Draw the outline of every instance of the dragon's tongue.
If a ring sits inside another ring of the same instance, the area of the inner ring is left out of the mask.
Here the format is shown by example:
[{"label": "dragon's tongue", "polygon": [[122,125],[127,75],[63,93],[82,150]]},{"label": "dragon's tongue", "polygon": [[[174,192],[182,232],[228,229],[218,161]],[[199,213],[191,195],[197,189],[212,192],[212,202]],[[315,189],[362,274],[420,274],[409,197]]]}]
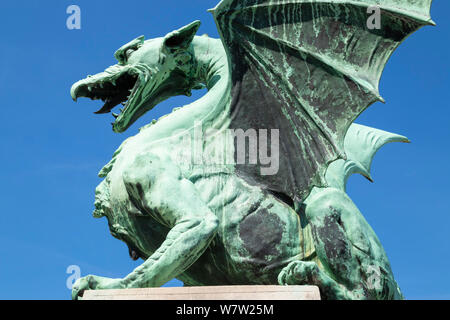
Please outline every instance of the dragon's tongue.
[{"label": "dragon's tongue", "polygon": [[109,113],[112,109],[123,101],[124,100],[120,97],[115,97],[117,98],[108,99],[103,107],[99,110],[94,113],[96,114],[100,114]]}]

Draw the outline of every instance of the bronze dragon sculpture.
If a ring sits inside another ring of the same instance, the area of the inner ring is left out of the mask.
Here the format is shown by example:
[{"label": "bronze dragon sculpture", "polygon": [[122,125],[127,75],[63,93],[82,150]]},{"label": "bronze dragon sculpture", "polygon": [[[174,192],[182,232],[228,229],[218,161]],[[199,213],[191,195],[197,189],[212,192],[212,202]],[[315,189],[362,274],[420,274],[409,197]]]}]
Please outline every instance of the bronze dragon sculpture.
[{"label": "bronze dragon sculpture", "polygon": [[[122,288],[157,287],[174,278],[181,279],[187,285],[234,285],[243,284],[318,285],[323,299],[402,299],[402,294],[394,278],[385,252],[376,235],[345,191],[346,179],[355,172],[369,178],[372,159],[378,149],[388,142],[408,142],[405,137],[352,123],[368,106],[382,99],[377,89],[380,78],[389,57],[404,39],[422,26],[433,24],[429,14],[432,0],[223,0],[212,11],[221,39],[196,35],[201,22],[196,21],[161,38],[146,40],[142,36],[125,45],[115,53],[118,64],[74,84],[71,91],[73,99],[85,97],[106,102],[97,113],[108,113],[122,102],[124,109],[114,116],[113,130],[118,133],[126,130],[140,117],[164,100],[177,95],[190,95],[191,90],[207,87],[208,92],[202,98],[142,128],[137,135],[126,140],[99,174],[105,180],[97,187],[94,217],[107,217],[112,235],[126,243],[133,259],[143,258],[143,264],[123,279],[111,279],[95,276],[82,277],[73,287],[73,298],[78,298],[86,290]],[[381,15],[381,28],[373,29],[367,27],[368,9],[376,7]]]}]

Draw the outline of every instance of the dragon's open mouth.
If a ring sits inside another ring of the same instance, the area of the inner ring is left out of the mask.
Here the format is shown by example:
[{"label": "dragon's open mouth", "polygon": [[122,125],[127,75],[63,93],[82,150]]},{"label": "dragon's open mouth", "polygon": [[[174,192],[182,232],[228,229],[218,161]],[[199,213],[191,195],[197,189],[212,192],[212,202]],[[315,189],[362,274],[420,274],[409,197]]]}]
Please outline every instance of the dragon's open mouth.
[{"label": "dragon's open mouth", "polygon": [[94,113],[99,114],[108,113],[121,103],[124,107],[120,109],[119,114],[111,113],[116,118],[113,124],[113,131],[118,133],[123,132],[129,128],[133,123],[147,112],[163,101],[173,96],[184,94],[191,91],[187,89],[189,85],[184,74],[176,71],[170,73],[166,72],[160,72],[156,69],[152,69],[143,64],[137,64],[133,65],[115,65],[98,74],[86,78],[75,83],[71,89],[71,96],[75,101],[82,96],[94,100],[101,100],[105,103],[99,110]]},{"label": "dragon's open mouth", "polygon": [[[125,112],[128,105],[128,101],[134,96],[140,85],[137,74],[132,74],[128,72],[124,72],[117,77],[110,77],[106,76],[102,77],[96,76],[89,77],[82,82],[72,88],[72,96],[75,100],[80,97],[90,98],[92,100],[101,100],[105,103],[99,110],[94,113],[99,114],[110,113],[112,109],[120,104],[121,104],[125,107],[119,111]],[[116,119],[120,114],[112,113]]]}]

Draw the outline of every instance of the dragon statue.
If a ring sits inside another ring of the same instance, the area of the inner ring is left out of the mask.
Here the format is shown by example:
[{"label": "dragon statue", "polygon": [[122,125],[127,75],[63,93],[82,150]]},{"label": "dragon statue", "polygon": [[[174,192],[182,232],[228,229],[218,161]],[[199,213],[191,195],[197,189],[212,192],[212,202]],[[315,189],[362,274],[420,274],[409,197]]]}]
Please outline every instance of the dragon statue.
[{"label": "dragon statue", "polygon": [[[196,21],[161,38],[146,40],[142,36],[126,44],[114,54],[119,63],[74,84],[71,91],[72,99],[85,97],[106,102],[97,113],[107,113],[120,104],[124,105],[119,114],[114,114],[113,132],[123,133],[139,118],[164,100],[177,95],[190,95],[192,90],[206,88],[208,92],[197,101],[178,109],[140,129],[138,134],[126,140],[98,175],[105,180],[96,188],[95,217],[106,217],[112,235],[126,243],[132,259],[144,259],[143,263],[123,279],[111,279],[92,275],[79,279],[73,287],[72,299],[80,298],[85,290],[158,287],[177,277],[187,286],[220,285],[318,285],[323,299],[403,299],[384,250],[376,235],[346,192],[346,181],[351,174],[358,173],[371,180],[371,162],[378,149],[388,142],[409,142],[405,137],[353,123],[369,105],[382,100],[378,88],[379,80],[389,57],[404,39],[424,25],[435,25],[430,17],[431,0],[223,0],[211,11],[222,39],[196,35],[201,22]],[[380,12],[380,28],[368,28],[371,9]]]}]

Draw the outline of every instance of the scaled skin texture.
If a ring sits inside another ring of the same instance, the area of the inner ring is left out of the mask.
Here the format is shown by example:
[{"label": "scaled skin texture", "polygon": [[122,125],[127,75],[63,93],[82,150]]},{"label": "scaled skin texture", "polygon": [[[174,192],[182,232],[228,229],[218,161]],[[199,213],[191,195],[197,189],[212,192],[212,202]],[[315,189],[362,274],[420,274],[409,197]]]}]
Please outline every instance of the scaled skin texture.
[{"label": "scaled skin texture", "polygon": [[[433,24],[429,16],[431,0],[385,0],[324,1],[224,0],[212,11],[221,37],[217,39],[196,35],[201,22],[196,21],[161,38],[149,40],[139,37],[120,48],[115,54],[118,64],[74,84],[70,93],[74,100],[84,96],[105,103],[96,113],[108,113],[121,103],[125,106],[114,117],[113,130],[118,133],[125,131],[140,117],[166,99],[178,95],[190,95],[191,90],[205,88],[209,91],[200,99],[142,127],[138,135],[125,140],[99,175],[104,179],[96,190],[94,217],[107,217],[111,234],[127,244],[131,259],[142,259],[144,263],[123,279],[110,279],[92,275],[82,278],[74,285],[72,296],[76,300],[87,290],[157,287],[176,277],[188,285],[318,285],[323,299],[403,299],[402,294],[395,280],[386,254],[376,235],[344,190],[350,174],[359,173],[371,181],[370,166],[375,153],[387,142],[409,142],[405,137],[352,123],[373,102],[382,100],[378,92],[378,82],[389,56],[408,35],[423,26]],[[382,29],[374,30],[367,28],[367,9],[372,6],[380,8]]]}]

